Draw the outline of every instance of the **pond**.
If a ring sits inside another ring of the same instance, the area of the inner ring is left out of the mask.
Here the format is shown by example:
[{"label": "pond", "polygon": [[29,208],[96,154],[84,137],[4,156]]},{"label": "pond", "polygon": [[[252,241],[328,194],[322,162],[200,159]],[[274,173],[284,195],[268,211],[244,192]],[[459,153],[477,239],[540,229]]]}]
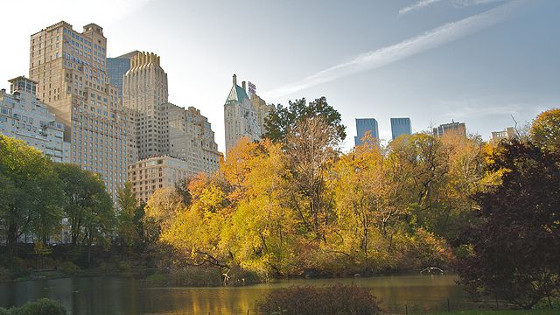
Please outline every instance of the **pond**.
[{"label": "pond", "polygon": [[457,277],[453,275],[400,275],[365,278],[307,280],[309,279],[285,280],[272,283],[238,287],[220,287],[204,288],[182,287],[148,288],[142,285],[142,281],[128,278],[101,277],[85,278],[72,278],[4,283],[0,283],[0,307],[19,306],[29,301],[44,297],[60,301],[71,314],[246,314],[257,314],[257,301],[272,290],[293,285],[312,285],[316,286],[333,285],[337,283],[352,284],[369,288],[380,301],[386,313],[404,313],[407,308],[409,313],[447,311],[448,306],[453,310],[471,309],[475,307],[468,299],[467,295],[456,283]]}]

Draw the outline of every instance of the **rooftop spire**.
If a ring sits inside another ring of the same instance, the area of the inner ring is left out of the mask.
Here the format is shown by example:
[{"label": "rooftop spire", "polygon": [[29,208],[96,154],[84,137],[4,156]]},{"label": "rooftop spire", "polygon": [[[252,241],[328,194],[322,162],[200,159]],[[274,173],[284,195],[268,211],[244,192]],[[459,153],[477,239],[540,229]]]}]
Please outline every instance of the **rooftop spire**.
[{"label": "rooftop spire", "polygon": [[233,74],[233,84],[234,86],[237,85],[237,78],[236,74]]}]

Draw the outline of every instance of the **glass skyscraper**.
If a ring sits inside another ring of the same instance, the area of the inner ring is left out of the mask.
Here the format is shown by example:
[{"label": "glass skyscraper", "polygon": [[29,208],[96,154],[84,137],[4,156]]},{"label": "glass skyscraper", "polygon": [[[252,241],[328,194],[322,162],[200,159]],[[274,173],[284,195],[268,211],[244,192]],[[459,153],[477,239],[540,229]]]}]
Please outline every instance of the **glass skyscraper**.
[{"label": "glass skyscraper", "polygon": [[362,145],[362,139],[368,131],[371,132],[372,137],[379,141],[379,133],[377,120],[373,118],[357,118],[356,121],[357,136],[355,136],[355,146]]},{"label": "glass skyscraper", "polygon": [[107,69],[111,84],[118,88],[118,93],[120,98],[122,99],[123,89],[123,77],[130,68],[131,58],[136,55],[139,51],[134,51],[115,58],[107,58]]},{"label": "glass skyscraper", "polygon": [[395,139],[401,135],[405,134],[407,135],[411,135],[411,123],[410,118],[392,118],[390,119],[391,123],[392,138],[393,140]]}]

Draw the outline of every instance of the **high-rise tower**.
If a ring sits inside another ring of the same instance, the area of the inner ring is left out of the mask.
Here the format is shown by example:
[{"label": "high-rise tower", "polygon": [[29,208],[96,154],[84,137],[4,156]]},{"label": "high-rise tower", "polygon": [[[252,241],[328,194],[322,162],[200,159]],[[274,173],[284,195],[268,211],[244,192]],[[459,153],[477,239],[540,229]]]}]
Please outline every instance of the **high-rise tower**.
[{"label": "high-rise tower", "polygon": [[[237,78],[235,74],[233,76],[233,85],[224,105],[224,113],[226,145],[226,152],[233,148],[242,137],[247,137],[252,141],[259,140],[262,134],[261,126],[259,124],[259,115],[248,95],[246,91],[246,84],[243,80],[241,88],[237,83]],[[257,98],[254,102],[258,103]]]},{"label": "high-rise tower", "polygon": [[400,136],[401,135],[405,134],[406,135],[411,135],[411,123],[410,118],[391,118],[390,120],[391,124],[392,138],[393,140]]},{"label": "high-rise tower", "polygon": [[131,149],[136,150],[138,159],[144,159],[149,157],[165,155],[169,154],[168,101],[168,92],[167,75],[160,65],[160,57],[152,53],[139,52],[131,58],[130,68],[126,73],[123,79],[123,103],[124,107],[131,111],[131,119],[134,126],[134,131],[136,149],[131,145]]},{"label": "high-rise tower", "polygon": [[375,140],[379,141],[379,132],[377,120],[373,118],[356,118],[356,124],[357,136],[354,137],[356,147],[363,144],[362,139],[368,131],[371,135]]},{"label": "high-rise tower", "polygon": [[98,173],[105,183],[109,193],[115,198],[117,190],[126,181],[127,147],[127,117],[118,96],[118,90],[110,84],[107,74],[106,55],[107,40],[101,27],[93,23],[86,25],[81,33],[73,30],[70,24],[62,21],[31,35],[30,46],[30,63],[29,78],[37,82],[37,97],[41,99],[65,126],[64,140],[70,142],[70,162],[78,165],[82,168]]},{"label": "high-rise tower", "polygon": [[465,123],[461,123],[452,121],[453,122],[449,123],[442,124],[435,128],[433,128],[433,135],[436,136],[440,137],[446,134],[453,134],[466,137],[466,127]]}]

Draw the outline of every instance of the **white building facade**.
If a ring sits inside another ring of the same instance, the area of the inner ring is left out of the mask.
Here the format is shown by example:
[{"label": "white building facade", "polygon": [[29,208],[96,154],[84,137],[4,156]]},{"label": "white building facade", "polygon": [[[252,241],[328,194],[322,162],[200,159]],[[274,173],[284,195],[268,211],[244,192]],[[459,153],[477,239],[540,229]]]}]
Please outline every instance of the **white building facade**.
[{"label": "white building facade", "polygon": [[2,89],[0,93],[0,134],[21,140],[43,152],[46,155],[54,162],[69,162],[70,150],[70,143],[64,141],[64,125],[60,122],[56,121],[55,115],[49,112],[47,105],[40,101],[36,96],[36,82],[21,76],[9,81],[11,85],[9,93]]}]

